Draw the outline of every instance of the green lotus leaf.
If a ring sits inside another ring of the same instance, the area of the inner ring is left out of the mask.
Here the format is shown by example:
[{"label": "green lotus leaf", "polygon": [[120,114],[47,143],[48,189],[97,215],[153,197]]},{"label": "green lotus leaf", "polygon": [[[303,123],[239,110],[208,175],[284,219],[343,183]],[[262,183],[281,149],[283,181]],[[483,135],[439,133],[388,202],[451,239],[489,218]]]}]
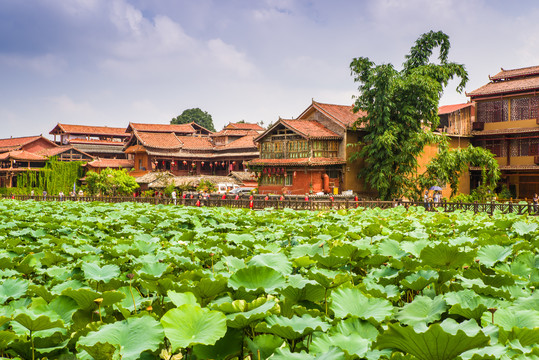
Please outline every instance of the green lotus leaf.
[{"label": "green lotus leaf", "polygon": [[394,240],[390,239],[386,239],[378,243],[378,249],[377,253],[381,255],[391,257],[397,259],[401,258],[402,256],[406,255],[405,251],[403,251],[400,245],[400,243]]},{"label": "green lotus leaf", "polygon": [[300,275],[290,275],[287,282],[287,286],[279,291],[283,296],[293,302],[297,302],[305,300],[313,302],[317,302],[324,299],[325,291],[323,287],[313,280],[309,280]]},{"label": "green lotus leaf", "polygon": [[368,248],[364,248],[351,243],[345,242],[334,244],[334,246],[330,250],[330,255],[353,260],[357,260],[368,256],[372,253]]},{"label": "green lotus leaf", "polygon": [[[494,314],[494,324],[507,331],[511,331],[514,327],[519,328],[526,328],[531,329],[539,327],[539,310],[523,310],[503,309],[499,309]],[[490,312],[485,312],[482,317],[482,323],[487,324],[492,322],[492,316]]]},{"label": "green lotus leaf", "polygon": [[275,351],[283,345],[284,341],[281,337],[271,334],[264,334],[256,336],[251,340],[250,338],[246,338],[246,342],[249,349],[253,354],[260,354],[260,359],[266,359],[272,355]]},{"label": "green lotus leaf", "polygon": [[332,302],[331,303],[330,308],[334,313],[336,318],[344,318],[351,316],[367,320],[372,318],[378,322],[382,321],[393,314],[393,307],[391,303],[384,299],[368,297],[358,289],[352,288],[341,288],[334,291],[331,295]]},{"label": "green lotus leaf", "polygon": [[241,259],[233,256],[222,256],[221,261],[229,272],[234,272],[238,270],[246,267],[245,261]]},{"label": "green lotus leaf", "polygon": [[79,307],[84,310],[90,310],[97,309],[97,303],[94,301],[99,298],[103,299],[101,303],[101,307],[109,306],[121,301],[126,298],[126,294],[119,291],[106,291],[102,293],[99,293],[87,288],[83,288],[75,290],[70,288],[63,291],[62,294],[76,301]]},{"label": "green lotus leaf", "polygon": [[535,291],[531,296],[526,297],[522,297],[515,300],[511,306],[511,309],[516,310],[535,310],[539,309],[539,292]]},{"label": "green lotus leaf", "polygon": [[405,287],[417,291],[423,290],[426,286],[438,280],[439,276],[438,272],[434,270],[419,270],[418,272],[407,276],[399,283]]},{"label": "green lotus leaf", "polygon": [[226,291],[228,282],[227,278],[220,276],[216,276],[218,277],[212,278],[206,277],[201,279],[190,287],[190,291],[194,293],[198,297],[202,299],[212,299]]},{"label": "green lotus leaf", "polygon": [[247,266],[264,266],[276,270],[285,276],[290,274],[292,271],[292,263],[288,259],[286,255],[282,253],[278,253],[274,254],[270,253],[266,253],[253,256],[247,263]]},{"label": "green lotus leaf", "polygon": [[440,324],[438,323],[433,324],[425,331],[416,332],[413,327],[409,326],[402,327],[398,324],[389,323],[387,328],[377,339],[375,344],[377,348],[382,349],[391,348],[399,350],[405,353],[411,354],[420,360],[452,360],[465,351],[478,348],[485,346],[489,343],[490,338],[484,334],[476,324],[474,320],[469,320],[474,323],[476,329],[472,329],[470,325],[466,324],[461,324],[466,330],[459,329],[460,325],[450,318]]},{"label": "green lotus leaf", "polygon": [[[45,330],[55,328],[59,328],[63,327],[63,323],[56,314],[43,314],[43,315],[34,312],[29,309],[26,309],[18,311],[17,315],[15,315],[13,320],[32,332]],[[53,319],[50,319],[52,315]]]},{"label": "green lotus leaf", "polygon": [[84,360],[107,360],[114,359],[117,351],[117,346],[107,343],[98,342],[91,346],[85,345],[78,345],[77,349],[84,350],[79,352],[79,356]]},{"label": "green lotus leaf", "polygon": [[286,339],[293,340],[298,339],[314,332],[315,331],[326,331],[330,328],[329,324],[319,318],[315,318],[305,313],[303,316],[299,317],[295,315],[290,318],[282,316],[272,315],[266,318],[265,322],[259,323],[255,329],[258,332],[268,333],[276,335]]},{"label": "green lotus leaf", "polygon": [[165,263],[155,262],[148,262],[141,266],[143,267],[136,272],[142,276],[140,277],[146,277],[150,279],[162,277],[169,267],[169,264]]},{"label": "green lotus leaf", "polygon": [[236,329],[228,329],[224,337],[217,340],[215,344],[211,345],[202,345],[198,344],[193,346],[193,353],[197,359],[230,359],[232,355],[240,353],[240,346],[243,346],[242,332]]},{"label": "green lotus leaf", "polygon": [[341,257],[333,255],[326,255],[326,256],[319,254],[315,254],[312,259],[316,261],[317,264],[323,268],[334,269],[339,268],[343,266],[349,262],[348,258]]},{"label": "green lotus leaf", "polygon": [[498,343],[505,344],[514,340],[518,340],[522,346],[531,346],[539,344],[539,326],[532,329],[513,327],[511,331],[508,331],[502,328],[499,330],[498,339]]},{"label": "green lotus leaf", "polygon": [[227,318],[227,326],[233,328],[243,328],[258,320],[263,319],[266,317],[279,311],[279,306],[275,301],[267,298],[259,298],[250,303],[244,300],[237,300],[230,303],[221,304],[218,309],[225,313]]},{"label": "green lotus leaf", "polygon": [[188,304],[167,311],[161,319],[165,334],[172,344],[173,351],[191,346],[196,344],[211,345],[225,335],[227,329],[226,324],[226,318],[224,314],[217,311],[213,311]]},{"label": "green lotus leaf", "polygon": [[368,322],[357,318],[347,318],[349,319],[342,320],[337,323],[337,325],[330,329],[329,332],[331,335],[338,334],[349,335],[356,334],[361,336],[362,338],[373,341],[376,339],[379,334],[378,330],[375,326]]},{"label": "green lotus leaf", "polygon": [[293,354],[290,350],[286,348],[282,349],[278,349],[269,359],[274,360],[344,360],[348,357],[338,348],[335,347],[322,354],[312,355],[314,354],[309,354],[303,351],[298,353],[294,352]]},{"label": "green lotus leaf", "polygon": [[518,221],[513,224],[512,228],[517,234],[521,236],[526,235],[533,232],[537,230],[538,226],[536,223],[527,223],[523,221]]},{"label": "green lotus leaf", "polygon": [[360,358],[363,358],[370,348],[371,340],[366,339],[358,334],[347,334],[349,335],[339,334],[331,335],[323,334],[321,336],[314,338],[309,351],[317,354],[328,352],[331,348],[336,347],[343,351],[349,356],[356,356]]},{"label": "green lotus leaf", "polygon": [[426,329],[427,325],[440,319],[442,315],[447,309],[447,304],[441,296],[438,296],[432,299],[426,296],[416,296],[412,302],[403,306],[396,315],[396,319],[402,323],[413,327],[417,329]]},{"label": "green lotus leaf", "polygon": [[274,292],[277,288],[281,288],[285,286],[286,282],[283,276],[277,271],[267,267],[251,266],[239,270],[229,278],[228,284],[234,289],[237,290],[241,288],[253,292],[264,291],[269,294]]},{"label": "green lotus leaf", "polygon": [[419,239],[421,240],[411,241],[405,241],[400,243],[401,249],[417,258],[419,257],[421,252],[424,248],[430,244],[429,240],[427,239]]},{"label": "green lotus leaf", "polygon": [[61,320],[68,326],[72,324],[72,317],[75,312],[80,308],[76,302],[76,301],[66,296],[58,296],[48,304],[36,305],[36,300],[35,298],[31,308],[35,311],[45,313],[51,311],[58,315]]},{"label": "green lotus leaf", "polygon": [[185,304],[188,304],[196,306],[200,306],[194,294],[189,292],[183,293],[178,293],[174,291],[168,291],[167,294],[173,304],[177,307],[181,306]]},{"label": "green lotus leaf", "polygon": [[18,279],[5,279],[0,286],[0,304],[2,304],[9,299],[17,299],[26,294],[29,284],[28,280]]},{"label": "green lotus leaf", "polygon": [[[136,309],[144,308],[151,303],[155,299],[152,297],[142,297],[139,292],[134,289],[130,290],[129,286],[125,286],[117,289],[117,293],[121,293],[125,296],[120,301],[114,305],[126,309],[133,310],[136,305]],[[135,306],[133,303],[133,297],[135,301]]]},{"label": "green lotus leaf", "polygon": [[84,273],[85,278],[88,280],[98,281],[102,281],[106,283],[115,278],[119,277],[120,273],[120,269],[117,265],[111,264],[105,265],[101,268],[97,263],[88,262],[83,263],[81,268]]},{"label": "green lotus leaf", "polygon": [[459,315],[469,319],[474,319],[479,321],[483,313],[490,307],[494,306],[494,302],[483,298],[479,296],[472,290],[462,290],[457,292],[451,292],[444,295],[446,301],[451,307],[448,313]]},{"label": "green lotus leaf", "polygon": [[160,323],[150,316],[143,316],[138,318],[134,317],[101,326],[98,330],[89,333],[78,340],[77,347],[85,346],[86,347],[98,346],[102,343],[107,343],[117,347],[121,359],[132,360],[139,359],[141,353],[148,350],[153,351],[158,349],[164,338],[163,329]]},{"label": "green lotus leaf", "polygon": [[50,291],[52,294],[57,295],[61,294],[64,290],[68,289],[72,289],[76,290],[77,289],[83,288],[86,286],[81,281],[77,280],[70,280],[63,282],[52,287]]},{"label": "green lotus leaf", "polygon": [[310,270],[307,275],[308,278],[315,281],[325,288],[330,289],[335,288],[346,282],[350,281],[350,276],[348,274],[333,270],[320,268]]},{"label": "green lotus leaf", "polygon": [[0,331],[0,349],[6,349],[10,343],[14,340],[18,338],[18,336],[14,333],[10,331]]},{"label": "green lotus leaf", "polygon": [[432,247],[430,246],[424,248],[420,254],[420,258],[423,263],[436,269],[453,269],[461,267],[463,265],[472,263],[475,255],[473,251],[464,252],[458,247],[453,247],[444,243],[440,243]]},{"label": "green lotus leaf", "polygon": [[512,247],[506,247],[498,245],[487,245],[482,247],[478,250],[477,254],[477,258],[480,262],[482,264],[488,267],[491,267],[498,262],[504,261],[508,256],[512,254]]}]

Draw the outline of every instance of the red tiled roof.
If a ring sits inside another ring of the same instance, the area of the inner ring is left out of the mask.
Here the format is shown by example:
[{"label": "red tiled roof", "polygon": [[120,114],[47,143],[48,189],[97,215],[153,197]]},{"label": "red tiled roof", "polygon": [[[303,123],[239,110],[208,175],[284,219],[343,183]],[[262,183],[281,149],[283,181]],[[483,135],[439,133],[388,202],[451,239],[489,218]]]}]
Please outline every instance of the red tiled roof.
[{"label": "red tiled roof", "polygon": [[182,144],[178,138],[174,133],[148,132],[142,132],[134,131],[134,134],[141,143],[146,147],[161,149],[180,149],[182,146]]},{"label": "red tiled roof", "polygon": [[257,147],[254,141],[254,136],[250,135],[247,135],[233,141],[227,144],[220,146],[217,147],[217,150],[240,149],[257,149]]},{"label": "red tiled roof", "polygon": [[308,158],[286,159],[254,159],[249,161],[249,165],[256,166],[315,166],[335,165],[346,164],[345,160],[341,158],[318,158]]},{"label": "red tiled roof", "polygon": [[126,133],[125,128],[121,128],[102,126],[73,125],[67,124],[62,124],[58,123],[55,128],[51,130],[49,134],[76,134],[93,135],[108,136],[127,137],[130,135]]},{"label": "red tiled roof", "polygon": [[134,166],[134,160],[120,159],[97,159],[87,163],[88,168],[89,167],[98,168],[133,168]]},{"label": "red tiled roof", "polygon": [[148,132],[159,133],[157,132],[191,134],[196,132],[192,124],[148,124],[134,123],[130,123],[126,131],[126,132],[130,132],[130,129],[135,130],[141,132]]},{"label": "red tiled roof", "polygon": [[307,138],[316,139],[325,139],[332,138],[341,139],[342,137],[330,130],[320,123],[316,121],[310,120],[291,120],[281,119],[280,122],[287,127],[301,135]]},{"label": "red tiled roof", "polygon": [[14,138],[0,139],[0,151],[4,150],[7,151],[17,149],[25,145],[41,138],[41,136],[30,136],[28,137],[20,137]]},{"label": "red tiled roof", "polygon": [[448,114],[468,107],[473,105],[470,103],[462,103],[464,104],[460,104],[448,105],[440,106],[438,110],[438,115]]},{"label": "red tiled roof", "polygon": [[351,127],[358,119],[360,117],[366,116],[366,112],[362,111],[355,113],[353,111],[353,106],[349,105],[343,105],[327,104],[313,101],[312,106],[330,118],[336,121],[345,127]]},{"label": "red tiled roof", "polygon": [[41,155],[36,154],[23,150],[13,150],[15,151],[11,151],[0,154],[0,160],[10,160],[31,161],[46,161],[46,157]]},{"label": "red tiled roof", "polygon": [[469,93],[466,93],[466,95],[472,97],[476,97],[490,95],[499,95],[507,93],[511,93],[523,91],[529,91],[539,89],[539,76],[535,76],[533,77],[519,78],[511,80],[502,81],[496,82],[491,82]]},{"label": "red tiled roof", "polygon": [[508,79],[518,77],[533,75],[539,75],[539,66],[530,66],[532,67],[527,67],[515,69],[505,70],[502,68],[500,72],[494,76],[488,77],[492,80],[497,80]]},{"label": "red tiled roof", "polygon": [[213,145],[211,142],[209,137],[187,136],[181,136],[177,137],[182,144],[181,149],[200,150],[209,150],[213,149]]},{"label": "red tiled roof", "polygon": [[38,152],[41,155],[49,157],[57,155],[72,148],[72,146],[58,146],[60,147],[44,149]]},{"label": "red tiled roof", "polygon": [[87,140],[89,139],[68,139],[68,143],[71,144],[82,144],[103,145],[110,145],[117,146],[121,147],[125,145],[125,143],[121,141],[110,141],[93,139]]},{"label": "red tiled roof", "polygon": [[223,129],[232,129],[247,130],[262,131],[265,129],[259,125],[255,123],[230,123]]},{"label": "red tiled roof", "polygon": [[258,136],[259,134],[258,132],[254,130],[234,129],[226,129],[226,128],[222,130],[211,135],[213,137],[235,136],[244,136],[249,135]]}]

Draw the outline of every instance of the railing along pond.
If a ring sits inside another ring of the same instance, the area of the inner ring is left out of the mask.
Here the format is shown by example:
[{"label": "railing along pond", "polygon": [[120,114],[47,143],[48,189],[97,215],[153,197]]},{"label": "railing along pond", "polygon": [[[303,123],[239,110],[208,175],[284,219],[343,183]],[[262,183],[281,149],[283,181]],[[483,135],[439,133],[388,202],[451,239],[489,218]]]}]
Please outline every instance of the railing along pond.
[{"label": "railing along pond", "polygon": [[122,202],[131,202],[172,205],[215,207],[243,208],[257,210],[268,208],[302,210],[327,210],[331,209],[342,210],[360,208],[390,208],[400,206],[407,208],[414,206],[426,207],[430,210],[438,209],[447,212],[459,210],[492,214],[497,210],[503,213],[509,213],[539,215],[539,206],[528,203],[499,202],[473,203],[452,202],[430,203],[407,201],[386,201],[356,200],[350,197],[338,196],[315,196],[311,197],[295,196],[288,196],[284,198],[277,196],[268,196],[260,195],[254,196],[251,201],[248,197],[236,199],[230,195],[223,200],[222,195],[213,195],[206,199],[190,198],[191,197],[173,199],[164,197],[134,197],[130,196],[124,197],[76,196],[75,197],[65,196],[61,198],[57,196],[48,196],[11,195],[1,197],[7,199],[43,201],[72,201],[117,203]]}]

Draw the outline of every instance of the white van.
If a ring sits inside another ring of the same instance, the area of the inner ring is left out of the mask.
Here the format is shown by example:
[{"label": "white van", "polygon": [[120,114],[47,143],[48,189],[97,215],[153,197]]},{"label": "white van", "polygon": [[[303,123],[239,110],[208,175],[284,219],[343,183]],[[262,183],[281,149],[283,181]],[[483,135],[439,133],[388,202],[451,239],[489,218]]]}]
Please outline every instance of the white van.
[{"label": "white van", "polygon": [[217,194],[224,194],[234,189],[239,188],[239,185],[232,183],[219,183],[216,185],[217,189]]}]

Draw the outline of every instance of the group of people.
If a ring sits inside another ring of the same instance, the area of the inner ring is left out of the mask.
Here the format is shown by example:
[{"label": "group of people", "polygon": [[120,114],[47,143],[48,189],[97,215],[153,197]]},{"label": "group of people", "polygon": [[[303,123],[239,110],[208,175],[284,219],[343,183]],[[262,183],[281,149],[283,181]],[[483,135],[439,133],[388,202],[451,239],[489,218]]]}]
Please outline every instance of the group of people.
[{"label": "group of people", "polygon": [[[65,195],[63,191],[60,191],[58,194],[59,201],[64,201],[64,199]],[[48,194],[46,190],[43,190],[42,195],[42,199],[44,202],[47,198]],[[72,199],[77,197],[77,193],[74,190],[69,193],[70,198],[72,198]],[[84,196],[84,192],[81,188],[78,193],[79,198]],[[35,193],[33,189],[30,192],[31,199],[35,197]]]},{"label": "group of people", "polygon": [[425,192],[423,198],[426,210],[430,210],[433,204],[441,203],[442,199],[442,195],[441,191],[434,191],[431,198],[429,191],[430,190],[425,190]]}]

